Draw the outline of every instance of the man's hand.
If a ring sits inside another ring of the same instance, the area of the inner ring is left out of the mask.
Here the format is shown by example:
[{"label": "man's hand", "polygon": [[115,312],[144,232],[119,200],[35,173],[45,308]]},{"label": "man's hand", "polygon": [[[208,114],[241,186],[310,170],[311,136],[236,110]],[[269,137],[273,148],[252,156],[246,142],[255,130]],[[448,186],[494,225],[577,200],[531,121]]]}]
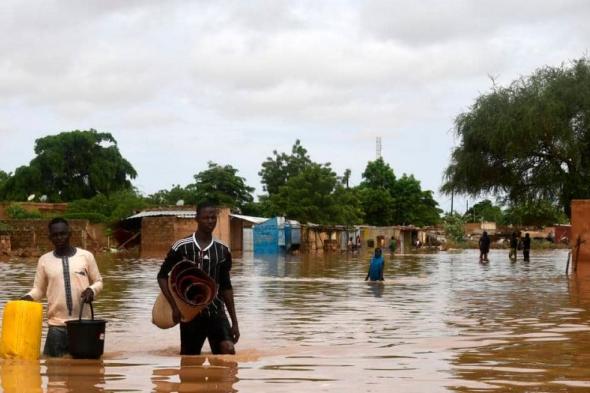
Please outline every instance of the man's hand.
[{"label": "man's hand", "polygon": [[231,330],[232,339],[235,345],[236,342],[237,343],[240,337],[240,332],[237,323],[232,325]]},{"label": "man's hand", "polygon": [[84,303],[90,303],[93,301],[94,297],[94,293],[92,289],[91,288],[87,288],[82,292],[81,297]]},{"label": "man's hand", "polygon": [[18,299],[20,300],[33,301],[35,300],[29,295],[27,294],[22,296]]}]

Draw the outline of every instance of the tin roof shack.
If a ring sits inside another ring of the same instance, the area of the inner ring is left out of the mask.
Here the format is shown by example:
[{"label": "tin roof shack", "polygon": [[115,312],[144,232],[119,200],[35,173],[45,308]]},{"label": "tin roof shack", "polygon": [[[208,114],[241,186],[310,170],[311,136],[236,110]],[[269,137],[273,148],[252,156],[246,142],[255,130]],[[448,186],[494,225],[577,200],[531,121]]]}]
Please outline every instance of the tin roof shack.
[{"label": "tin roof shack", "polygon": [[384,227],[366,226],[359,226],[361,239],[361,247],[365,247],[371,249],[377,247],[384,248],[388,248],[392,235],[397,242],[396,254],[405,254],[409,253],[414,249],[418,239],[421,245],[427,244],[428,240],[427,230],[409,225],[411,226],[388,226]]},{"label": "tin roof shack", "polygon": [[[158,210],[144,211],[128,218],[124,221],[134,221],[136,227],[140,227],[140,256],[144,258],[164,258],[172,244],[177,240],[190,235],[197,229],[195,208],[191,208],[191,210]],[[216,227],[212,235],[229,246],[231,240],[230,231],[230,210],[227,208],[220,208]]]},{"label": "tin roof shack", "polygon": [[346,251],[348,248],[348,239],[351,238],[353,242],[360,233],[355,227],[347,227],[343,225],[324,225],[310,223],[301,225],[301,251]]},{"label": "tin roof shack", "polygon": [[231,240],[230,245],[232,252],[238,251],[239,252],[250,252],[254,251],[253,232],[253,228],[255,224],[260,224],[270,219],[269,218],[255,217],[236,214],[230,214],[230,230]]},{"label": "tin roof shack", "polygon": [[291,220],[287,220],[283,217],[274,217],[253,226],[253,248],[255,254],[274,254],[299,248],[301,243],[301,226],[298,221]]},{"label": "tin roof shack", "polygon": [[586,274],[590,273],[590,199],[583,200],[571,200],[571,234],[570,243],[572,255],[573,271],[577,271]]}]

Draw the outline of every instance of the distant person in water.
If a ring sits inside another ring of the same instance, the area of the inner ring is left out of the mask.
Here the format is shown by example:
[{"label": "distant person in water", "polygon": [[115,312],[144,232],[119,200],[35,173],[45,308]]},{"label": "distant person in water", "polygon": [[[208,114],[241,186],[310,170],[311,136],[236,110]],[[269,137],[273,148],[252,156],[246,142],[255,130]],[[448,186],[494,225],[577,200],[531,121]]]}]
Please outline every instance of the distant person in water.
[{"label": "distant person in water", "polygon": [[490,248],[490,239],[486,231],[484,231],[479,241],[480,257],[480,262],[488,262],[488,255]]},{"label": "distant person in water", "polygon": [[371,259],[369,269],[365,281],[369,280],[374,281],[384,281],[383,273],[384,267],[384,260],[382,256],[382,250],[376,247],[374,255]]},{"label": "distant person in water", "polygon": [[518,238],[516,232],[513,232],[510,239],[510,246],[509,259],[513,261],[517,261],[517,256]]},{"label": "distant person in water", "polygon": [[523,257],[525,262],[528,262],[530,257],[531,239],[529,235],[529,233],[526,233],[524,238],[523,241]]},{"label": "distant person in water", "polygon": [[396,239],[392,236],[389,243],[389,248],[391,252],[392,256],[394,254],[397,248],[397,243]]}]

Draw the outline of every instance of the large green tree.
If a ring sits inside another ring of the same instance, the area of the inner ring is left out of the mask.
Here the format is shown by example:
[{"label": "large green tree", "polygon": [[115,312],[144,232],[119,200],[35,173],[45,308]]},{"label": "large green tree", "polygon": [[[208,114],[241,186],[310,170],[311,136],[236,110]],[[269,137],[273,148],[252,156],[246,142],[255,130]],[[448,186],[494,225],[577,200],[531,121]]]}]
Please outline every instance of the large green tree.
[{"label": "large green tree", "polygon": [[570,201],[575,198],[590,198],[590,99],[590,60],[584,58],[558,67],[544,67],[535,71],[532,75],[518,79],[506,87],[493,86],[490,92],[479,96],[468,111],[459,115],[455,121],[456,131],[461,143],[453,151],[450,164],[446,170],[443,191],[473,195],[490,194],[501,197],[514,204],[529,204],[542,200],[558,204],[569,215]]},{"label": "large green tree", "polygon": [[209,200],[221,205],[242,210],[242,208],[253,201],[252,193],[255,189],[247,185],[244,178],[237,175],[238,170],[229,165],[220,165],[209,161],[207,169],[198,173],[194,176],[195,184],[187,186],[187,189],[194,190],[195,199],[197,202],[205,200]]},{"label": "large green tree", "polygon": [[440,221],[440,210],[430,191],[422,190],[420,183],[414,176],[405,174],[397,180],[392,168],[383,159],[383,157],[368,163],[363,175],[363,180],[358,188],[364,210],[366,223],[379,226],[396,225],[409,225],[424,226],[436,224]]},{"label": "large green tree", "polygon": [[357,224],[361,222],[362,213],[358,199],[354,191],[346,188],[340,183],[336,174],[328,164],[310,163],[298,174],[287,179],[286,184],[280,187],[278,192],[270,196],[270,214],[275,215],[282,215],[306,223],[311,222],[321,224]]},{"label": "large green tree", "polygon": [[464,214],[464,220],[467,222],[472,222],[472,223],[484,221],[491,222],[495,222],[499,224],[503,224],[505,220],[504,219],[504,213],[501,207],[493,204],[488,198],[484,200],[479,202],[470,207]]},{"label": "large green tree", "polygon": [[561,208],[555,204],[545,200],[541,200],[537,201],[534,201],[511,205],[504,211],[506,223],[522,226],[550,226],[556,224],[566,223],[568,221],[567,217]]},{"label": "large green tree", "polygon": [[71,131],[45,137],[36,140],[34,150],[37,156],[26,166],[22,166],[16,169],[14,174],[7,179],[1,189],[0,199],[21,201],[26,199],[29,194],[47,195],[49,201],[70,201],[83,198],[90,198],[100,193],[108,195],[114,192],[132,189],[130,179],[136,178],[136,172],[132,165],[121,156],[115,138],[109,133],[101,133],[92,129],[87,131]]},{"label": "large green tree", "polygon": [[278,193],[281,186],[285,185],[288,179],[297,175],[305,168],[312,164],[312,162],[305,148],[301,144],[297,139],[291,150],[291,154],[279,153],[275,150],[273,152],[273,157],[268,157],[262,164],[262,169],[258,172],[261,177],[261,182],[265,191],[270,195]]}]

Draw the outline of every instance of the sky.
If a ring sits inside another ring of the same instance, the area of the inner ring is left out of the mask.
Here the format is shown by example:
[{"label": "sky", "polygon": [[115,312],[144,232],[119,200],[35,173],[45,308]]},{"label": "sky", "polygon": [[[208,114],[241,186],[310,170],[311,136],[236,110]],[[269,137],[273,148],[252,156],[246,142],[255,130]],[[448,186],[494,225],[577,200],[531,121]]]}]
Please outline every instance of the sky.
[{"label": "sky", "polygon": [[[351,184],[358,184],[367,162],[376,158],[376,137],[382,137],[382,155],[398,175],[413,174],[425,189],[431,189],[443,210],[450,210],[450,197],[438,193],[453,147],[460,143],[453,131],[454,119],[491,87],[491,77],[502,86],[545,65],[556,66],[587,55],[590,48],[590,2],[586,0],[562,0],[330,1],[206,1],[72,0],[33,2],[4,0],[0,4],[0,170],[10,172],[34,158],[34,139],[64,131],[94,129],[114,135],[122,154],[139,172],[133,183],[143,194],[192,182],[194,174],[207,168],[207,161],[233,165],[259,195],[263,192],[258,173],[262,162],[275,150],[288,152],[298,138],[315,162],[330,162],[338,175],[351,168]],[[461,211],[475,202],[457,197],[454,208]]]}]

